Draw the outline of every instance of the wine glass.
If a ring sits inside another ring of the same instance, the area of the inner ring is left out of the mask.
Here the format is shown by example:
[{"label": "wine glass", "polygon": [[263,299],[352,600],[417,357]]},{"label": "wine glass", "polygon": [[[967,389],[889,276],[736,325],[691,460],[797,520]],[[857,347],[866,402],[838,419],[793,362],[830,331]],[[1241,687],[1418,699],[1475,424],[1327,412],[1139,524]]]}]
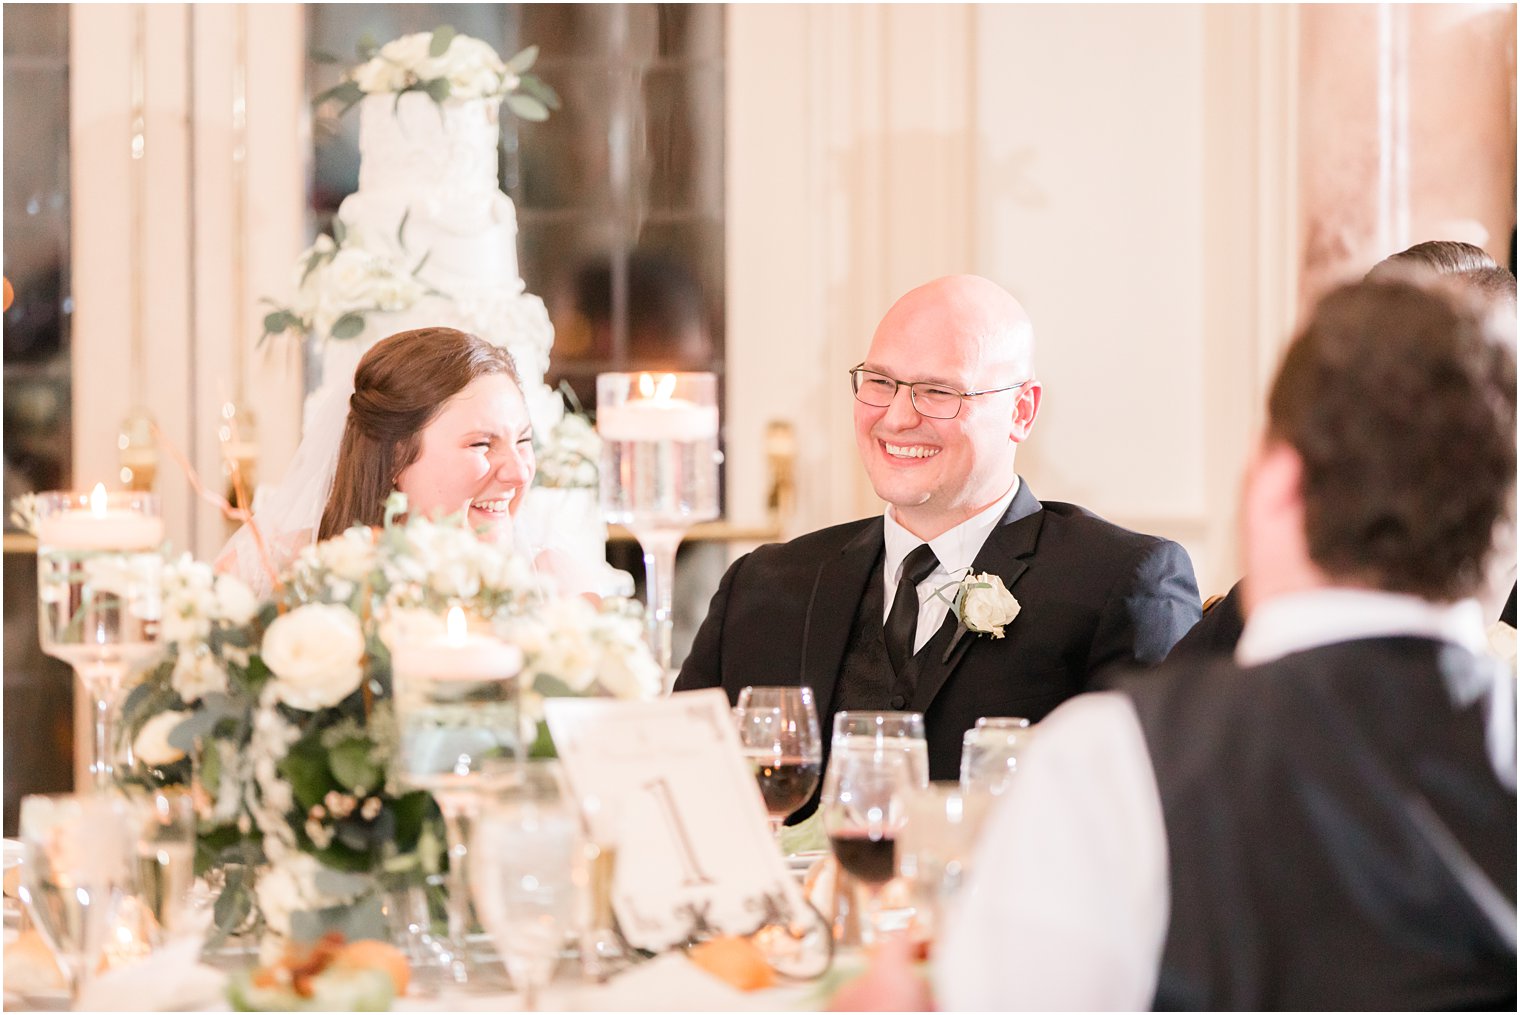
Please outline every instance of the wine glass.
[{"label": "wine glass", "polygon": [[163,526],[154,494],[136,491],[108,492],[99,484],[92,493],[50,492],[37,496],[39,634],[42,651],[71,664],[94,705],[94,735],[91,771],[97,790],[113,786],[114,715],[121,690],[133,671],[148,666],[159,655]]},{"label": "wine glass", "polygon": [[537,1010],[540,994],[551,978],[566,943],[575,932],[585,874],[577,808],[567,793],[558,761],[551,760],[521,761],[499,781],[475,820],[471,846],[471,880],[478,913],[502,957],[515,987],[522,992],[524,1010]]},{"label": "wine glass", "polygon": [[27,795],[21,802],[19,828],[25,851],[19,893],[35,924],[63,971],[71,998],[77,1002],[82,985],[98,963],[116,925],[119,911],[135,890],[133,863],[135,848],[134,821],[121,798],[104,794]]},{"label": "wine glass", "polygon": [[904,800],[919,785],[912,754],[889,744],[884,746],[864,737],[834,743],[821,801],[822,822],[834,856],[841,868],[867,887],[870,901],[866,922],[873,934],[880,934],[880,890],[896,873],[896,838],[905,821]]},{"label": "wine glass", "polygon": [[753,764],[757,781],[765,802],[773,835],[778,835],[785,819],[808,801],[817,787],[822,767],[822,744],[812,688],[799,686],[752,686],[741,689],[736,710],[741,745],[747,759]]},{"label": "wine glass", "polygon": [[937,930],[944,907],[965,882],[975,839],[991,798],[981,792],[967,792],[956,782],[935,782],[908,794],[904,802],[906,819],[897,840],[897,872],[911,887],[916,931],[926,940],[932,940]]},{"label": "wine glass", "polygon": [[586,918],[581,929],[581,957],[584,974],[593,982],[603,982],[632,963],[631,952],[617,925],[612,903],[615,880],[619,839],[623,833],[621,820],[622,810],[615,795],[587,794],[579,799],[587,882]]}]

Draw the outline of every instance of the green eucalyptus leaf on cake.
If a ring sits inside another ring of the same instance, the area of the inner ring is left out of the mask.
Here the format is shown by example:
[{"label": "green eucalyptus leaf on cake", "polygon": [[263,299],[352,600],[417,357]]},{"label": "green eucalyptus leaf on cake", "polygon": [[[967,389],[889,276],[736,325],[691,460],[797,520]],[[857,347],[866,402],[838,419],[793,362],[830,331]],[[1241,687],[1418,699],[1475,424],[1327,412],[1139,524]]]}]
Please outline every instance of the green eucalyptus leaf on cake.
[{"label": "green eucalyptus leaf on cake", "polygon": [[334,217],[332,221],[333,238],[336,245],[340,247],[346,242],[347,236],[347,228],[341,217]]},{"label": "green eucalyptus leaf on cake", "polygon": [[540,100],[524,94],[510,94],[505,97],[505,102],[508,107],[515,115],[524,120],[534,122],[540,122],[548,119],[549,113],[548,107]]},{"label": "green eucalyptus leaf on cake", "polygon": [[539,54],[539,47],[535,45],[530,45],[521,50],[505,62],[504,69],[508,74],[521,75],[534,65]]},{"label": "green eucalyptus leaf on cake", "polygon": [[396,233],[396,241],[398,246],[405,250],[405,232],[411,213],[411,208],[408,206],[399,222]]},{"label": "green eucalyptus leaf on cake", "polygon": [[[423,256],[411,270],[411,274],[415,277],[419,275],[431,257],[432,252],[431,247],[428,251],[424,252]],[[434,295],[442,295],[435,292]]]},{"label": "green eucalyptus leaf on cake", "polygon": [[551,110],[559,110],[561,103],[558,94],[552,87],[534,75],[522,75],[519,84],[519,90],[530,97],[537,99]]},{"label": "green eucalyptus leaf on cake", "polygon": [[441,25],[433,30],[429,47],[429,56],[435,59],[443,57],[447,52],[457,33],[451,25]]},{"label": "green eucalyptus leaf on cake", "polygon": [[331,330],[331,338],[345,340],[355,338],[363,331],[365,322],[362,314],[358,312],[349,312],[338,319],[334,324]]},{"label": "green eucalyptus leaf on cake", "polygon": [[341,57],[328,51],[313,47],[308,50],[308,58],[314,62],[324,64],[335,64],[343,62]]},{"label": "green eucalyptus leaf on cake", "polygon": [[336,102],[339,106],[338,115],[340,116],[364,97],[364,93],[356,82],[345,80],[337,85],[317,95],[313,101],[314,106],[319,106],[329,101]]},{"label": "green eucalyptus leaf on cake", "polygon": [[424,90],[436,103],[442,104],[451,96],[452,86],[448,78],[439,77],[425,83]]},{"label": "green eucalyptus leaf on cake", "polygon": [[373,58],[379,50],[379,45],[370,34],[367,32],[361,35],[356,45],[356,54],[358,61],[364,62]]}]

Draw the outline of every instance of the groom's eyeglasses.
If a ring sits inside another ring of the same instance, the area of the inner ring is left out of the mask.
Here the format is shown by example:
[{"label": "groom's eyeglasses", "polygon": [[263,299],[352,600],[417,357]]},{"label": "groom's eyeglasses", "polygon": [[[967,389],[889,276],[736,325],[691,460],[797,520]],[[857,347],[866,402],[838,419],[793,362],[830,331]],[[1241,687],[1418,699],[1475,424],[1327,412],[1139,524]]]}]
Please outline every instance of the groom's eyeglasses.
[{"label": "groom's eyeglasses", "polygon": [[908,387],[912,406],[918,414],[928,418],[947,419],[956,417],[960,411],[963,399],[1012,390],[1023,386],[1028,380],[1004,387],[974,391],[960,391],[932,382],[903,382],[886,375],[857,366],[849,371],[855,396],[858,401],[874,407],[887,407],[891,405],[899,387]]}]

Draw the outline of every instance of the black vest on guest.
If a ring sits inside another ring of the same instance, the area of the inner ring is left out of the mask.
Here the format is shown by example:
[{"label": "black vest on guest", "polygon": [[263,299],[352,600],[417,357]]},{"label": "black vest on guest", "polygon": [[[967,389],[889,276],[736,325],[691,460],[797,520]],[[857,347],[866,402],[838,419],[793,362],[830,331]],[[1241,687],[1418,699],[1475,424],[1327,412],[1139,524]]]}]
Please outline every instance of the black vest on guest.
[{"label": "black vest on guest", "polygon": [[[1169,853],[1170,917],[1155,1001],[1156,1009],[1515,1009],[1516,796],[1496,774],[1489,750],[1494,662],[1423,637],[1390,637],[1339,643],[1242,670],[1226,658],[1206,667],[1168,665],[1123,683],[1139,714],[1161,797]],[[1512,695],[1499,694],[1497,711],[1512,764],[1514,711]],[[1501,687],[1514,688],[1512,675],[1500,674]]]}]

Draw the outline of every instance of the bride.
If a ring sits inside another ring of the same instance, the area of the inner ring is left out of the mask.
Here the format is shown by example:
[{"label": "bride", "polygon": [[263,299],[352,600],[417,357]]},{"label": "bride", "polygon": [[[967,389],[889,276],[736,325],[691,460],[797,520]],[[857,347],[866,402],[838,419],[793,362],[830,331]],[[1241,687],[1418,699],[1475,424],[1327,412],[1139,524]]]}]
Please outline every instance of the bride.
[{"label": "bride", "polygon": [[[353,525],[381,526],[386,501],[393,492],[406,494],[408,510],[436,518],[465,511],[468,523],[489,541],[517,543],[562,593],[594,595],[600,580],[596,569],[561,552],[525,547],[513,523],[535,474],[532,427],[514,363],[507,351],[472,335],[451,328],[432,327],[400,332],[379,341],[360,358],[350,391],[337,384],[310,413],[304,438],[285,478],[253,517],[275,571],[283,571],[305,545],[335,536]],[[272,580],[247,525],[228,542],[217,561],[218,570],[233,571],[262,596],[272,591]]]}]

